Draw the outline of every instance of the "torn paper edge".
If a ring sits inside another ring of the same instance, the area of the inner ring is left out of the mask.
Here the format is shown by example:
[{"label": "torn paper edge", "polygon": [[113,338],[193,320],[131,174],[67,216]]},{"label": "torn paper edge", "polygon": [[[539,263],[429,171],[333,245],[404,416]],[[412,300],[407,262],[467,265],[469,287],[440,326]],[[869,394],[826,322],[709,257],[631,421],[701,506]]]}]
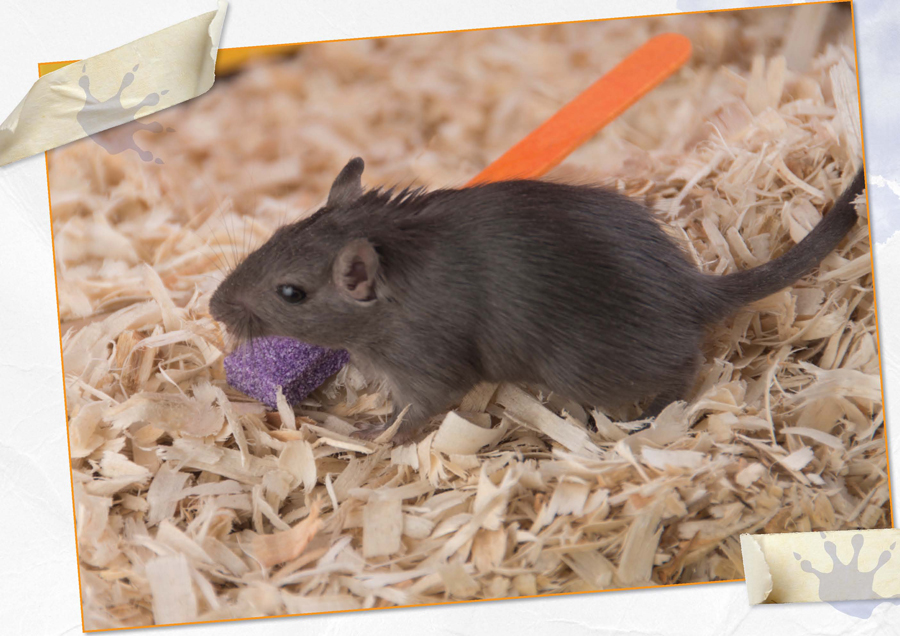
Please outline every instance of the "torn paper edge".
[{"label": "torn paper edge", "polygon": [[[883,552],[881,559],[887,554],[900,557],[900,551],[895,550],[900,542],[900,530],[889,528],[879,529],[871,529],[740,535],[741,551],[749,604],[805,602],[831,602],[893,599],[897,596],[860,595],[859,591],[848,585],[846,596],[837,595],[832,598],[822,599],[819,594],[799,591],[793,574],[785,569],[784,563],[797,563],[798,569],[803,558],[809,559],[812,555],[806,553],[810,541],[814,541],[823,554],[828,552],[825,546],[826,542],[835,544],[837,552],[834,556],[828,555],[832,561],[836,558],[840,561],[841,571],[856,563],[860,573],[871,575],[873,581],[878,570],[889,561],[890,557],[872,569],[868,567],[863,571],[860,559],[862,550]],[[864,538],[858,546],[853,546],[853,539],[856,535]],[[818,573],[824,578],[831,574],[830,570]],[[835,595],[835,588],[829,587],[829,594]],[[847,553],[852,550],[853,556],[848,560]],[[814,580],[819,577],[807,571]],[[821,590],[817,580],[816,589]],[[832,562],[832,571],[837,566]],[[788,598],[784,597],[789,590]]]},{"label": "torn paper edge", "polygon": [[[37,80],[24,98],[0,126],[0,167],[154,113],[203,94],[211,88],[215,80],[215,65],[227,4],[226,0],[218,0],[217,10],[194,17],[112,50],[53,71]],[[77,117],[88,103],[88,93],[81,82],[87,77],[91,92],[99,103],[92,113],[87,131]],[[158,100],[134,110],[145,98],[158,93]],[[121,104],[103,104],[121,93]]]}]

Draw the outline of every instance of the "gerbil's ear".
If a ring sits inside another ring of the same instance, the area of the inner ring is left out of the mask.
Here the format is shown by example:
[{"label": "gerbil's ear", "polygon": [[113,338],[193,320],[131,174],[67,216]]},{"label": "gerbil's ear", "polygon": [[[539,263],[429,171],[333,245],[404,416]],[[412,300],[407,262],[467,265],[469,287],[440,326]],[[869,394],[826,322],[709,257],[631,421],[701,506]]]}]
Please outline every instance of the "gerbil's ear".
[{"label": "gerbil's ear", "polygon": [[345,294],[357,301],[363,302],[375,300],[375,281],[379,265],[378,255],[373,246],[368,240],[358,239],[352,241],[343,247],[335,260],[333,268],[333,278],[336,286]]},{"label": "gerbil's ear", "polygon": [[327,201],[327,206],[331,207],[352,201],[359,197],[363,192],[361,184],[361,176],[364,169],[364,162],[360,157],[355,157],[348,162],[335,179],[332,185]]}]

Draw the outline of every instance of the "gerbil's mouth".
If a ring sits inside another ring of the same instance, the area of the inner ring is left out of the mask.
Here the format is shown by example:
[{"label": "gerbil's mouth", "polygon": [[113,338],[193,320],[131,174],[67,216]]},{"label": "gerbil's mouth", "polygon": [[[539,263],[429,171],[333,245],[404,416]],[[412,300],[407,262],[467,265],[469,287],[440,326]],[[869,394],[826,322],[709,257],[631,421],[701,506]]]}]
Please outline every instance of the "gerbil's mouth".
[{"label": "gerbil's mouth", "polygon": [[233,315],[246,309],[243,305],[239,306],[232,302],[224,299],[224,292],[221,285],[213,294],[209,302],[209,312],[215,321],[228,325],[231,321]]},{"label": "gerbil's mouth", "polygon": [[261,318],[244,305],[231,305],[220,303],[210,305],[210,313],[213,318],[224,327],[223,332],[226,349],[231,352],[245,343],[267,335],[265,325]]},{"label": "gerbil's mouth", "polygon": [[266,335],[263,329],[255,327],[253,321],[249,321],[237,326],[232,326],[226,323],[222,323],[225,328],[223,331],[226,353],[230,353],[247,343],[263,337]]}]

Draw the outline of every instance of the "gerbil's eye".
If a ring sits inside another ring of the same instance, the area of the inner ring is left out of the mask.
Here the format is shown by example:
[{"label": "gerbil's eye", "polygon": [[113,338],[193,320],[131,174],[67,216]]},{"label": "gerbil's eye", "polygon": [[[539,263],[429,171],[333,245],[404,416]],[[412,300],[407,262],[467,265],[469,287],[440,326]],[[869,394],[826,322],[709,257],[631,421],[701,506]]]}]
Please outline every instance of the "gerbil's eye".
[{"label": "gerbil's eye", "polygon": [[284,284],[277,287],[277,291],[278,293],[284,301],[293,304],[301,303],[306,297],[306,293],[301,289],[293,285]]}]

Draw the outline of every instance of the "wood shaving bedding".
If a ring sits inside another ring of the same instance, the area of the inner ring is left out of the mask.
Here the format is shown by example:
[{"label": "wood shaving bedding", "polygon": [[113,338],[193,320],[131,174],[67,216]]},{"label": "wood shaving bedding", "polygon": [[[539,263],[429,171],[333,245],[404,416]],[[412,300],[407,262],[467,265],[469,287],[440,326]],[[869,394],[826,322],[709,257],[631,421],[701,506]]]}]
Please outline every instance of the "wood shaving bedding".
[{"label": "wood shaving bedding", "polygon": [[742,578],[738,534],[889,526],[889,497],[868,231],[865,216],[816,275],[755,304],[713,330],[694,400],[672,405],[647,426],[630,413],[605,413],[515,385],[480,385],[421,442],[398,447],[351,438],[355,425],[385,418],[391,398],[350,364],[293,412],[282,400],[274,413],[226,386],[222,362],[228,344],[206,309],[210,294],[227,269],[281,224],[311,212],[324,200],[330,182],[351,155],[366,157],[368,183],[460,185],[649,37],[665,31],[685,32],[696,45],[691,63],[566,160],[550,177],[607,184],[649,202],[702,269],[721,274],[765,263],[803,238],[862,163],[850,17],[833,7],[819,6],[538,27],[303,46],[291,60],[255,64],[199,99],[154,116],[177,132],[138,139],[166,162],[160,167],[83,140],[50,153],[50,181],[84,617],[86,629],[366,608]]}]

